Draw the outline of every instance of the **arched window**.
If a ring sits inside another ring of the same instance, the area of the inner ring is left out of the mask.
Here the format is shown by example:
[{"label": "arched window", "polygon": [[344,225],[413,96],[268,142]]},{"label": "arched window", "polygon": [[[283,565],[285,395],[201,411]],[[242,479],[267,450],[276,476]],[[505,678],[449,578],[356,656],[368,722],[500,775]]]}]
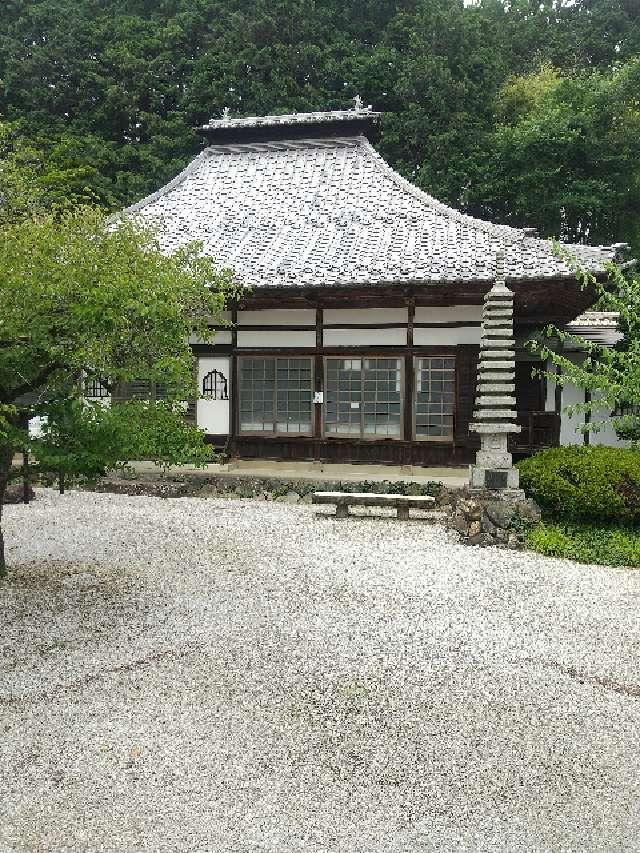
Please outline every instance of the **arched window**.
[{"label": "arched window", "polygon": [[212,370],[204,376],[203,381],[202,390],[204,395],[213,400],[228,400],[228,382],[225,376],[219,370]]}]

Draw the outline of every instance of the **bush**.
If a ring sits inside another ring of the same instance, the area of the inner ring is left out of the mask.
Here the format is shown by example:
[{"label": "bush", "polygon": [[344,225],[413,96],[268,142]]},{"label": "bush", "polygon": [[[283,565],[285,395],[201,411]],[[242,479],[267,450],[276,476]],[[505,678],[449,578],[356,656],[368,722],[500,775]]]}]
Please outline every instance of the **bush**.
[{"label": "bush", "polygon": [[549,556],[559,557],[587,563],[597,563],[607,565],[640,567],[640,532],[619,526],[603,527],[586,525],[541,523],[528,531],[525,538],[526,545],[533,550]]},{"label": "bush", "polygon": [[530,497],[534,498],[545,512],[556,518],[578,521],[627,523],[631,524],[640,522],[640,451],[618,448],[595,446],[569,446],[545,450],[519,463],[521,484]]}]

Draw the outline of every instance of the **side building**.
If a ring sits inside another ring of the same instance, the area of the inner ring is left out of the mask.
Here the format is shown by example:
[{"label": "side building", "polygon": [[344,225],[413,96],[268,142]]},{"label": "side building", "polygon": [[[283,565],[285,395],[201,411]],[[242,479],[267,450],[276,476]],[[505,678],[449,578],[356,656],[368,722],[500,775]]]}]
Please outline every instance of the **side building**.
[{"label": "side building", "polygon": [[[513,437],[513,451],[520,456],[571,438],[573,444],[584,439],[563,421],[561,390],[531,374],[539,365],[525,347],[526,339],[550,322],[565,327],[589,309],[594,295],[580,289],[571,270],[535,232],[496,225],[467,216],[435,200],[396,173],[377,153],[371,143],[381,114],[357,104],[356,109],[237,119],[224,116],[198,129],[209,145],[174,181],[126,211],[158,227],[162,248],[169,253],[195,239],[221,266],[231,268],[247,290],[211,343],[193,340],[201,398],[194,415],[211,440],[239,457],[427,465],[460,465],[472,462],[479,439],[468,431],[473,413],[482,303],[494,280],[497,255],[504,255],[506,282],[514,294],[517,411],[522,432]],[[622,259],[624,246],[592,247],[577,245],[567,247],[595,276],[605,277],[605,261]]]}]

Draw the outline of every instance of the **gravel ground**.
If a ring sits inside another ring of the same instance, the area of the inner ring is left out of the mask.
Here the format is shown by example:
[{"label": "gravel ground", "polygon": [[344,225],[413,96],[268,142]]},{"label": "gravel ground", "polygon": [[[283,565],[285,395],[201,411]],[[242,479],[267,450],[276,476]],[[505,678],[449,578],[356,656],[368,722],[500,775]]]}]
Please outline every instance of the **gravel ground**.
[{"label": "gravel ground", "polygon": [[11,576],[1,588],[2,626],[0,851],[145,851],[219,853],[412,853],[416,851],[581,851],[640,851],[640,711],[639,636],[640,572],[592,567],[499,550],[465,548],[439,526],[368,516],[345,521],[317,517],[312,506],[257,501],[135,498],[105,494],[43,492],[30,507],[10,506],[5,512]]}]

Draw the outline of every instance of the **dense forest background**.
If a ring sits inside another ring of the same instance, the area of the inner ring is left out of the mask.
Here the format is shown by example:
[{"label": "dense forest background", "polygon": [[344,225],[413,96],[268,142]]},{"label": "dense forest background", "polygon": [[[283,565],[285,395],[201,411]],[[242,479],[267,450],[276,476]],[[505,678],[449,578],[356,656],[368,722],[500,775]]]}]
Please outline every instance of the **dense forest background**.
[{"label": "dense forest background", "polygon": [[378,149],[401,173],[444,201],[475,215],[511,224],[537,226],[541,234],[597,243],[628,240],[640,251],[640,0],[480,0],[474,3],[458,0],[3,0],[0,22],[0,155],[11,156],[33,171],[52,202],[91,198],[111,210],[136,200],[172,178],[203,144],[191,128],[230,107],[233,115],[347,107],[356,92],[385,115]]}]

